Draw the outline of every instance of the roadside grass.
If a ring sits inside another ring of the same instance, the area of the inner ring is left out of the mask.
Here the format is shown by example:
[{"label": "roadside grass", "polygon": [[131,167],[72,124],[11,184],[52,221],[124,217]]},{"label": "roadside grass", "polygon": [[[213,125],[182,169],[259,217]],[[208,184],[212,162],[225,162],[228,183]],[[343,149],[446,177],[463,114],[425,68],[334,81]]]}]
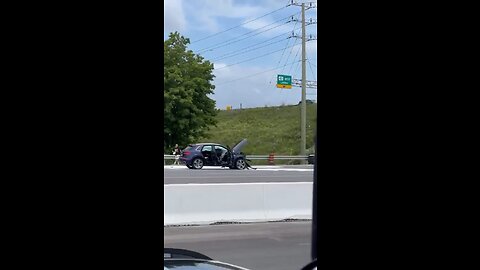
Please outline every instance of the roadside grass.
[{"label": "roadside grass", "polygon": [[[296,105],[290,105],[286,106],[240,109],[228,111],[221,110],[217,116],[218,122],[217,126],[209,129],[207,135],[198,142],[214,142],[223,144],[232,147],[238,142],[244,138],[248,139],[248,143],[242,151],[247,155],[267,155],[271,153],[275,153],[275,155],[300,155],[300,106]],[[314,138],[316,127],[316,116],[317,104],[307,104],[307,130],[306,134],[307,146],[307,154],[312,153],[314,144]],[[294,164],[298,162],[277,160],[276,164]],[[266,162],[254,160],[253,164],[266,164]]]}]

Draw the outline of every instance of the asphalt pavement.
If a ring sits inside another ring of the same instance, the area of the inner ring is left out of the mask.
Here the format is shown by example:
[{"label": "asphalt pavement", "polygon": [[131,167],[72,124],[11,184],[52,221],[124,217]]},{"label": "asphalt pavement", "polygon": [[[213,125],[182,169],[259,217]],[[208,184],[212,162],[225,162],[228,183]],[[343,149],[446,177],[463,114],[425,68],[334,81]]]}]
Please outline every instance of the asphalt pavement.
[{"label": "asphalt pavement", "polygon": [[313,182],[313,168],[310,166],[287,166],[283,167],[277,166],[259,166],[257,170],[234,170],[226,168],[216,167],[205,167],[200,170],[195,170],[189,169],[184,166],[164,166],[164,184],[188,184],[193,183],[197,184],[208,183],[244,183],[267,182]]},{"label": "asphalt pavement", "polygon": [[254,270],[285,270],[300,269],[310,261],[311,235],[311,221],[296,221],[294,222],[279,222],[263,223],[216,225],[179,227],[164,227],[164,247],[190,249],[204,254],[214,259],[238,265]]}]

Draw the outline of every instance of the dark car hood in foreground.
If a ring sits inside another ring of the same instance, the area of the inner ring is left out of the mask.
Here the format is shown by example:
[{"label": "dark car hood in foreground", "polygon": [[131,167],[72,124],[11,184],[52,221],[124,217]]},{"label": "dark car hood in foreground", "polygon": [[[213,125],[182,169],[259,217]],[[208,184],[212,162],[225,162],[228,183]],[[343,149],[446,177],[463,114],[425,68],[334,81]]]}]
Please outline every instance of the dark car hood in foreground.
[{"label": "dark car hood in foreground", "polygon": [[176,259],[174,260],[164,260],[164,270],[168,270],[178,268],[186,269],[191,270],[199,270],[197,269],[206,270],[248,270],[248,269],[222,262],[210,260],[186,259]]},{"label": "dark car hood in foreground", "polygon": [[243,139],[232,148],[232,152],[234,152],[236,154],[240,154],[240,153],[242,149],[247,143],[247,139]]}]

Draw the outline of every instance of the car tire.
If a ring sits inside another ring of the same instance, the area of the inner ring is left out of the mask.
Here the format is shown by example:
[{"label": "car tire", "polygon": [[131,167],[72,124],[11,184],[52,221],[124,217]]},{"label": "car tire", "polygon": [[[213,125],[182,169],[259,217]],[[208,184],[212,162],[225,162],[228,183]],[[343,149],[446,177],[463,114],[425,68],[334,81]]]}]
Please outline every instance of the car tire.
[{"label": "car tire", "polygon": [[202,159],[200,158],[196,158],[192,161],[192,165],[193,169],[202,169],[204,165],[204,163]]},{"label": "car tire", "polygon": [[187,165],[189,164],[185,165],[190,169],[193,169],[193,166],[191,165]]},{"label": "car tire", "polygon": [[242,170],[246,168],[246,164],[244,159],[242,158],[238,158],[235,162],[235,168],[241,170]]}]

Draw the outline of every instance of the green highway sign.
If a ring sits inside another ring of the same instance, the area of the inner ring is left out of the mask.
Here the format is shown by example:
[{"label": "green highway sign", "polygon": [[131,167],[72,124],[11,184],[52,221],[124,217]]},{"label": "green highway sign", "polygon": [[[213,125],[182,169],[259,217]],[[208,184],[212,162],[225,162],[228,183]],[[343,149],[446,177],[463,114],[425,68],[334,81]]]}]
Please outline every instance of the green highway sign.
[{"label": "green highway sign", "polygon": [[291,89],[292,87],[292,76],[290,75],[277,75],[277,88],[284,88]]}]

